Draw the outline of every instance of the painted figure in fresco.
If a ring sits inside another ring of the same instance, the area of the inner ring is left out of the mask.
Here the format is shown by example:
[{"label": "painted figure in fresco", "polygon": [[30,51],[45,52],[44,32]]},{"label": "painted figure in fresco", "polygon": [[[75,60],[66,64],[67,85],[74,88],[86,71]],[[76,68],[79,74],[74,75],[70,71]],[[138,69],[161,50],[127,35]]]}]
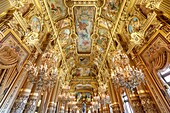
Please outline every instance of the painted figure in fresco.
[{"label": "painted figure in fresco", "polygon": [[88,91],[86,94],[85,92],[85,97],[87,102],[90,102],[91,100],[91,95]]},{"label": "painted figure in fresco", "polygon": [[36,17],[32,17],[31,22],[31,30],[32,28],[33,32],[37,32],[35,33],[40,32],[41,28],[41,24],[39,19]]},{"label": "painted figure in fresco", "polygon": [[76,31],[78,35],[79,39],[78,37],[78,51],[85,52],[90,52],[91,44],[91,40],[90,36],[92,31],[93,24],[93,20],[95,13],[95,7],[75,7],[75,17],[76,27]]},{"label": "painted figure in fresco", "polygon": [[139,19],[137,17],[133,17],[130,21],[128,25],[128,31],[130,34],[138,30],[139,28]]},{"label": "painted figure in fresco", "polygon": [[105,16],[110,18],[111,19],[115,19],[115,14],[117,14],[120,8],[121,4],[123,1],[124,0],[107,0],[105,7],[104,6],[102,14]]},{"label": "painted figure in fresco", "polygon": [[68,44],[70,44],[71,41],[69,37],[70,33],[70,30],[68,29],[64,29],[64,30],[60,32],[59,36],[60,38],[60,42],[62,45],[61,44],[62,47]]},{"label": "painted figure in fresco", "polygon": [[50,10],[51,14],[51,15],[55,21],[58,17],[59,18],[63,16],[66,14],[66,7],[64,5],[63,0],[48,0],[49,7],[51,11]]},{"label": "painted figure in fresco", "polygon": [[85,16],[89,17],[87,16],[89,15],[82,15],[78,22],[77,21],[78,25],[78,28],[77,28],[79,32],[78,33],[79,37],[82,37],[80,38],[79,39],[79,40],[82,46],[82,49],[90,44],[90,31],[89,30],[91,26],[90,27],[91,23],[89,20],[84,20],[87,18]]},{"label": "painted figure in fresco", "polygon": [[89,58],[85,57],[80,57],[79,60],[81,65],[87,65],[89,62]]},{"label": "painted figure in fresco", "polygon": [[83,97],[81,92],[77,92],[76,97],[78,103]]},{"label": "painted figure in fresco", "polygon": [[81,69],[78,68],[76,71],[76,76],[80,76],[81,74]]}]

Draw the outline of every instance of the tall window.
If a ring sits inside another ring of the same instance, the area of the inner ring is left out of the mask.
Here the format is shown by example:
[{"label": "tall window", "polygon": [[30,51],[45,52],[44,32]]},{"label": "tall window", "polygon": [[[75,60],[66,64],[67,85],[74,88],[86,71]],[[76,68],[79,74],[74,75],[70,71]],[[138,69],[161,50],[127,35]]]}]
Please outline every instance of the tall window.
[{"label": "tall window", "polygon": [[128,100],[128,98],[125,92],[122,94],[123,105],[125,112],[123,113],[133,113],[133,111]]},{"label": "tall window", "polygon": [[158,74],[163,82],[166,90],[169,96],[170,96],[170,63],[168,66],[163,69],[158,71]]}]

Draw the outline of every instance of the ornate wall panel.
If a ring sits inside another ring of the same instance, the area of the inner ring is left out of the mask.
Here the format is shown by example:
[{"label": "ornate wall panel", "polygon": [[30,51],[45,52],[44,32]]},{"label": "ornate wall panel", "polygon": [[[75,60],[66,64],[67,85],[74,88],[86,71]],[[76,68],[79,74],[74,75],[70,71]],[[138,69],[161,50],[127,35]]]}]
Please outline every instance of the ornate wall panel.
[{"label": "ornate wall panel", "polygon": [[[12,102],[11,98],[15,97],[15,94],[12,93],[17,93],[18,91],[17,89],[21,86],[19,85],[15,85],[15,80],[16,81],[17,81],[16,83],[23,83],[17,79],[25,78],[26,77],[21,74],[20,73],[24,64],[26,63],[27,59],[29,56],[30,52],[17,36],[12,30],[8,30],[4,33],[5,35],[5,37],[1,40],[0,41],[0,69],[6,69],[8,73],[6,73],[3,75],[3,79],[2,79],[0,88],[2,93],[0,93],[1,94],[0,107],[4,108],[3,107],[5,103],[8,104],[12,103]],[[1,108],[0,110],[2,110]]]},{"label": "ornate wall panel", "polygon": [[147,68],[149,72],[149,75],[146,75],[147,83],[151,84],[149,85],[148,86],[159,108],[162,113],[166,113],[169,109],[170,111],[168,103],[163,94],[161,90],[164,89],[163,85],[157,73],[158,73],[158,69],[160,69],[164,67],[168,64],[170,63],[169,58],[168,59],[170,52],[170,45],[169,47],[170,42],[165,38],[166,36],[163,31],[158,31],[158,32],[154,34],[154,35],[149,41],[147,45],[147,46],[144,47],[142,51],[141,49],[140,56],[141,58]]}]

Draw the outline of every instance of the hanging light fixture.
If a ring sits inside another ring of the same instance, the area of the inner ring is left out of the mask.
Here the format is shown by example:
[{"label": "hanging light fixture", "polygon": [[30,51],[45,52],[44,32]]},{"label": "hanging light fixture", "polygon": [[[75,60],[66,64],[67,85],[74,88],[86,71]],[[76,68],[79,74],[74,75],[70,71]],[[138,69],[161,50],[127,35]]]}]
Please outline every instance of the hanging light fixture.
[{"label": "hanging light fixture", "polygon": [[[49,67],[46,62],[43,62],[40,66],[36,66],[34,63],[34,66],[31,62],[29,65],[28,67],[27,65],[26,71],[27,69],[29,80],[30,82],[37,85],[37,88],[36,86],[37,90],[39,90],[44,89],[49,87],[53,87],[56,82],[58,73],[58,69],[56,67],[52,67],[48,68]],[[50,59],[53,63],[53,59],[50,57],[49,56],[47,60],[46,58],[45,61],[49,61],[49,59]]]},{"label": "hanging light fixture", "polygon": [[114,55],[112,60],[113,62],[113,67],[111,75],[112,77],[113,82],[116,86],[121,87],[128,89],[133,92],[136,87],[142,82],[144,82],[144,75],[142,71],[138,69],[133,66],[131,67],[129,63],[129,59],[127,55],[126,54],[121,52],[122,51],[116,51]]}]

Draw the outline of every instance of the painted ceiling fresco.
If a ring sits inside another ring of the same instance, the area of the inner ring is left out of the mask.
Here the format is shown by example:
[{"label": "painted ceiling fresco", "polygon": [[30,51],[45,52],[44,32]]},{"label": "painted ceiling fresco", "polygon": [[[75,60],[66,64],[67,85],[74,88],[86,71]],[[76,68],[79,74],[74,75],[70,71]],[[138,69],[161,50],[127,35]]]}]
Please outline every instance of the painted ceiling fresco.
[{"label": "painted ceiling fresco", "polygon": [[66,8],[64,4],[64,1],[62,0],[48,0],[48,3],[50,11],[51,16],[54,21],[58,20],[59,19],[64,17],[67,13]]},{"label": "painted ceiling fresco", "polygon": [[106,0],[106,3],[102,10],[102,13],[101,13],[103,17],[108,18],[108,19],[116,21],[119,10],[120,12],[121,5],[123,2],[123,0]]},{"label": "painted ceiling fresco", "polygon": [[108,38],[109,36],[108,35],[109,33],[107,29],[100,28],[98,31],[99,38],[98,36],[97,41],[97,50],[103,53],[103,51],[104,53],[106,49],[108,44],[109,39]]},{"label": "painted ceiling fresco", "polygon": [[71,23],[70,19],[66,18],[64,19],[63,19],[57,22],[55,25],[57,29],[61,29],[65,27],[67,27],[71,25]]},{"label": "painted ceiling fresco", "polygon": [[[73,77],[72,80],[75,78],[76,80],[83,78],[83,80],[89,77],[95,78],[97,75],[101,74],[100,70],[106,67],[103,63],[107,57],[107,51],[111,52],[110,48],[114,49],[114,44],[110,43],[113,37],[111,33],[115,25],[116,20],[118,19],[118,15],[122,6],[125,1],[123,0],[105,0],[105,2],[101,2],[101,6],[97,5],[98,0],[94,1],[86,0],[88,1],[82,0],[47,0],[48,7],[51,17],[51,19],[56,30],[57,37],[55,41],[56,45],[56,49],[60,50],[63,59],[62,60],[61,67],[67,70],[67,72],[62,72],[63,74],[70,75],[69,74]],[[83,98],[86,99],[85,96],[81,96],[84,94],[81,92],[77,91],[77,95],[78,101],[82,100]],[[134,27],[129,26],[128,30],[130,32],[134,30]],[[73,87],[79,89],[85,88],[84,86]],[[138,21],[133,19],[132,19],[132,24]],[[83,82],[79,84],[84,84]],[[86,100],[91,100],[89,98]],[[131,25],[131,23],[128,24]],[[62,64],[63,63],[67,65]],[[103,67],[100,66],[103,65]]]},{"label": "painted ceiling fresco", "polygon": [[109,29],[113,27],[113,23],[112,22],[107,20],[104,18],[100,18],[98,21],[98,23],[99,27],[103,27],[107,29]]},{"label": "painted ceiling fresco", "polygon": [[76,6],[78,7],[74,7],[75,25],[76,23],[76,32],[78,36],[77,45],[78,43],[78,48],[77,48],[79,53],[89,53],[91,50],[91,35],[93,28],[95,13],[95,7],[91,6],[92,7],[88,6],[90,7],[84,6]]},{"label": "painted ceiling fresco", "polygon": [[79,102],[87,100],[85,101],[90,102],[92,98],[92,97],[91,93],[87,92],[83,93],[84,92],[77,92],[76,95],[76,101]]},{"label": "painted ceiling fresco", "polygon": [[90,68],[76,68],[73,73],[75,74],[73,75],[78,77],[81,76],[90,76],[91,72]]},{"label": "painted ceiling fresco", "polygon": [[[71,71],[73,67],[74,68],[83,68],[87,67],[91,69],[96,68],[94,69],[98,69],[105,58],[105,55],[108,49],[109,41],[112,38],[110,32],[111,34],[111,29],[114,28],[114,24],[113,24],[116,20],[119,12],[124,1],[122,0],[105,0],[105,2],[101,2],[103,5],[98,6],[92,2],[84,2],[80,0],[80,2],[76,2],[71,0],[47,0],[47,3],[50,14],[55,27],[57,32],[58,32],[57,36],[57,40],[54,42],[58,43],[59,41],[59,46],[56,46],[57,50],[60,47],[63,54],[65,60]],[[132,30],[130,26],[128,31]],[[98,2],[97,0],[96,3]]]}]

